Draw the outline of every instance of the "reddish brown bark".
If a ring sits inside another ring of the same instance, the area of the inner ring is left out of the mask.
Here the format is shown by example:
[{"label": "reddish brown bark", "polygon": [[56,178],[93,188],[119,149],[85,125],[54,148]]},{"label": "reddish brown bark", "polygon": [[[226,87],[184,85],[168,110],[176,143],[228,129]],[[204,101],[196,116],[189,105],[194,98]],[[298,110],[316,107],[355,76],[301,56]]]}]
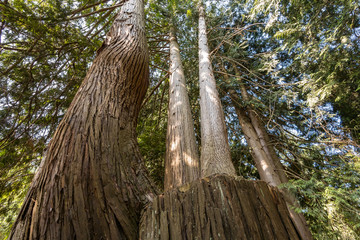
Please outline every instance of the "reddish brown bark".
[{"label": "reddish brown bark", "polygon": [[269,187],[265,182],[241,180],[234,177],[222,175],[217,175],[198,180],[188,185],[173,189],[154,199],[153,203],[148,206],[141,220],[140,240],[170,239],[172,240],[189,239],[250,240],[300,239],[299,234],[292,222],[284,200],[278,189],[273,187]]},{"label": "reddish brown bark", "polygon": [[[232,89],[228,90],[230,97],[234,103],[235,111],[238,116],[239,122],[243,131],[248,144],[252,149],[251,153],[258,170],[261,179],[270,185],[275,187],[288,182],[288,179],[279,158],[270,142],[270,138],[266,130],[264,125],[259,118],[255,110],[250,106],[243,107],[238,105],[241,101],[237,93]],[[291,218],[295,225],[302,239],[308,240],[313,239],[304,217],[301,213],[295,212],[294,207],[300,207],[294,195],[289,192],[285,189],[282,189],[288,208]],[[248,103],[251,99],[244,85],[241,85],[240,88],[242,99]],[[233,65],[237,76],[241,76],[236,65]],[[225,79],[229,82],[228,76],[226,74]],[[224,66],[223,69],[225,71]]]},{"label": "reddish brown bark", "polygon": [[23,206],[11,232],[10,239],[137,239],[139,216],[142,206],[151,200],[156,191],[148,177],[139,152],[135,134],[136,121],[148,84],[148,53],[144,29],[143,0],[127,0],[123,6],[94,62],[53,138],[41,166],[32,183]]}]

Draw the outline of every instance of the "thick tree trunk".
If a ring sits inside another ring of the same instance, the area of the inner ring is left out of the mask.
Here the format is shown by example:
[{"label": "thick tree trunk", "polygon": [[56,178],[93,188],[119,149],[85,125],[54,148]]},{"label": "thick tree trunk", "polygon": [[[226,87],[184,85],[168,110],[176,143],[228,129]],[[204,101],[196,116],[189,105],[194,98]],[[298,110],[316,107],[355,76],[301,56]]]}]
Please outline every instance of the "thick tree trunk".
[{"label": "thick tree trunk", "polygon": [[201,131],[201,155],[200,159],[201,165],[201,174],[203,177],[219,173],[223,173],[231,175],[235,175],[235,170],[231,160],[230,148],[229,147],[225,122],[224,115],[217,89],[210,58],[207,40],[205,17],[205,11],[201,3],[199,6],[199,61],[200,87]]},{"label": "thick tree trunk", "polygon": [[165,162],[165,184],[164,182],[165,191],[182,185],[191,182],[199,177],[200,166],[198,152],[196,144],[194,127],[186,85],[185,77],[180,55],[180,49],[177,42],[175,28],[171,26],[170,39],[170,60],[171,64],[170,69],[169,102],[167,138],[167,146]]},{"label": "thick tree trunk", "polygon": [[52,140],[41,166],[32,183],[23,206],[11,232],[10,239],[136,239],[138,235],[138,224],[140,211],[143,205],[151,200],[156,191],[149,179],[141,158],[136,140],[136,121],[148,84],[148,51],[145,37],[144,26],[143,0],[128,0],[124,4],[95,60]]},{"label": "thick tree trunk", "polygon": [[[265,128],[254,109],[249,106],[244,109],[236,104],[233,104],[246,139],[249,145],[252,149],[252,155],[260,175],[260,179],[275,187],[288,182],[288,179],[279,158],[270,142],[270,138]],[[304,216],[300,213],[296,213],[293,208],[295,207],[299,207],[296,197],[285,189],[282,189],[288,208],[291,217],[302,239],[308,240],[313,239],[310,231],[308,227]],[[251,99],[244,85],[240,85],[240,89],[242,97],[244,100],[249,102]],[[229,89],[229,95],[232,100],[239,103],[240,100],[237,94],[233,89]],[[234,67],[236,71],[236,75],[239,76],[239,73],[235,65]],[[224,77],[229,81],[227,76]]]},{"label": "thick tree trunk", "polygon": [[291,220],[284,200],[278,189],[273,187],[269,187],[265,182],[241,180],[225,175],[215,175],[169,191],[158,197],[149,205],[143,215],[141,221],[140,240],[170,239],[174,240],[187,239],[198,239],[245,240],[249,239],[256,240],[289,239],[293,240],[300,239],[299,235]]}]

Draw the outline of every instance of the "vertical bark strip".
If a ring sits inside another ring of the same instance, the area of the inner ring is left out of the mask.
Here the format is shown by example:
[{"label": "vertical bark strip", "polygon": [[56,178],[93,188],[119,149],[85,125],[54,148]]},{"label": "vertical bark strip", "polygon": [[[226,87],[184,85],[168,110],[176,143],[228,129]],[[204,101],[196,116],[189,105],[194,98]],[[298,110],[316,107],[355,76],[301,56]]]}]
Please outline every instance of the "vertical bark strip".
[{"label": "vertical bark strip", "polygon": [[[261,179],[270,185],[275,187],[288,182],[288,179],[279,158],[270,142],[270,138],[265,128],[254,109],[250,105],[242,109],[238,104],[240,100],[237,94],[233,89],[229,89],[229,95],[233,102],[233,105],[238,116],[239,122],[243,131],[248,144],[252,149],[251,153],[258,170]],[[307,225],[305,217],[300,213],[295,212],[293,208],[295,207],[299,207],[296,197],[285,189],[281,189],[287,204],[287,207],[292,220],[302,239],[311,240],[313,238]],[[241,97],[246,101],[250,101],[251,99],[244,85],[240,85]],[[234,68],[238,77],[241,76],[235,65],[233,65]],[[225,77],[226,81],[229,82],[228,76],[226,74]],[[226,69],[223,67],[224,73]]]},{"label": "vertical bark strip", "polygon": [[[265,151],[257,134],[257,132],[251,121],[251,120],[248,116],[248,108],[243,108],[239,106],[240,99],[236,91],[232,88],[228,89],[228,93],[235,109],[235,111],[238,116],[239,122],[244,134],[247,141],[252,150],[251,153],[255,162],[257,169],[262,180],[273,186],[277,186],[281,184],[281,181],[277,173],[274,165],[272,160],[270,159],[270,155]],[[224,74],[225,82],[230,83],[229,77]],[[224,66],[220,63],[224,72],[226,71]],[[248,95],[245,95],[244,99],[247,99]]]},{"label": "vertical bark strip", "polygon": [[[265,181],[270,185],[276,187],[283,183],[286,183],[288,180],[286,176],[280,177],[280,172],[275,170],[280,167],[275,167],[274,160],[265,150],[265,148],[260,142],[260,138],[257,134],[256,129],[244,110],[240,109],[236,104],[234,104],[236,112],[238,116],[239,122],[243,130],[246,139],[249,145],[252,149],[252,155],[260,175],[261,180]],[[296,207],[300,207],[294,195],[285,189],[281,189],[281,191],[287,204],[287,207],[293,222],[302,239],[309,240],[313,239],[310,231],[307,225],[305,217],[300,213],[295,212],[293,208]],[[231,99],[237,99],[234,95],[230,93]],[[285,177],[286,181],[282,182]],[[280,160],[277,158],[280,161],[277,163],[281,164]]]},{"label": "vertical bark strip", "polygon": [[186,85],[185,77],[180,55],[180,49],[177,42],[175,28],[171,26],[170,39],[170,63],[171,61],[170,72],[169,101],[167,140],[167,146],[165,162],[165,191],[192,181],[198,178],[200,169],[199,162],[198,152],[196,144],[194,127]]},{"label": "vertical bark strip", "polygon": [[140,240],[155,240],[159,239],[164,240],[201,239],[205,240],[209,239],[226,240],[270,240],[301,239],[291,220],[282,195],[277,188],[272,187],[261,181],[247,181],[224,175],[214,175],[207,178],[197,180],[188,185],[173,189],[157,197],[145,210],[141,220]]},{"label": "vertical bark strip", "polygon": [[231,175],[235,175],[235,170],[231,160],[231,156],[227,136],[227,131],[225,123],[224,115],[217,89],[210,58],[207,40],[205,17],[205,11],[201,3],[199,6],[199,62],[200,86],[201,130],[201,155],[200,159],[201,165],[201,176],[207,176],[218,173],[223,173]]},{"label": "vertical bark strip", "polygon": [[[270,138],[265,128],[264,124],[262,124],[257,113],[256,112],[251,106],[247,106],[246,109],[251,122],[257,135],[258,135],[259,141],[263,149],[266,153],[267,155],[273,163],[276,172],[279,177],[281,182],[284,183],[288,182],[288,180],[283,167],[281,163],[279,158],[276,153],[273,146],[271,145]],[[251,98],[248,93],[246,88],[245,85],[241,84],[240,87],[241,95],[244,100],[248,102],[252,99]],[[235,64],[233,64],[233,66],[235,70],[236,76],[240,76],[240,73]]]},{"label": "vertical bark strip", "polygon": [[136,121],[148,84],[148,51],[145,37],[143,0],[127,0],[124,4],[95,59],[67,112],[56,131],[40,168],[34,179],[11,233],[9,239],[136,239],[138,235],[138,224],[140,211],[143,205],[151,200],[156,191],[148,177],[139,152],[135,134]]}]

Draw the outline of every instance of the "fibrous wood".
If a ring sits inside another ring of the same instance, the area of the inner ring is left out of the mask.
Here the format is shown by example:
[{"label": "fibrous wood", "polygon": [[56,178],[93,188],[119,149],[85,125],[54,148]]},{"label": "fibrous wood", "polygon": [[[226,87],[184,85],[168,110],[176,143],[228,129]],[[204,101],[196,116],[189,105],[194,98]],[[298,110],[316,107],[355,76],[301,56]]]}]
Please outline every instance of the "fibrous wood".
[{"label": "fibrous wood", "polygon": [[170,73],[169,96],[168,126],[167,129],[166,153],[165,162],[165,173],[164,186],[165,190],[171,189],[173,187],[177,187],[190,182],[198,178],[200,174],[200,168],[198,152],[195,137],[194,125],[192,118],[189,99],[186,86],[185,76],[181,60],[180,52],[180,48],[177,42],[176,36],[175,27],[171,27],[170,36]]},{"label": "fibrous wood", "polygon": [[[248,144],[251,148],[251,153],[259,173],[261,179],[270,185],[277,187],[281,184],[289,182],[279,158],[270,142],[270,138],[264,126],[256,112],[250,105],[243,107],[237,104],[241,102],[235,90],[229,88],[229,95],[231,99],[235,104],[234,105],[236,113]],[[281,189],[282,192],[286,201],[290,215],[294,223],[302,238],[309,240],[313,239],[312,235],[307,225],[305,217],[300,213],[298,213],[293,209],[300,206],[297,201],[294,195],[285,189]],[[251,99],[244,84],[240,84],[241,95],[244,101],[250,102]],[[233,65],[237,76],[240,76],[237,66]],[[225,75],[226,82],[229,82],[227,75]]]},{"label": "fibrous wood", "polygon": [[235,175],[235,169],[231,160],[230,148],[228,143],[227,132],[224,115],[220,99],[218,93],[212,67],[208,45],[205,18],[205,12],[201,3],[199,6],[199,68],[200,104],[201,126],[201,155],[200,159],[201,167],[201,176],[204,177],[214,174],[223,173],[230,175]]},{"label": "fibrous wood", "polygon": [[140,231],[140,239],[144,240],[149,239],[170,239],[174,240],[181,239],[222,239],[267,240],[277,239],[281,240],[290,239],[295,240],[300,238],[298,233],[289,215],[286,204],[281,194],[276,188],[269,186],[264,181],[251,181],[239,179],[225,175],[214,175],[207,178],[197,180],[190,184],[169,191],[159,196],[150,204],[144,212],[141,220]]},{"label": "fibrous wood", "polygon": [[145,35],[143,0],[126,0],[96,57],[72,103],[50,142],[47,153],[35,177],[10,235],[11,239],[138,239],[138,226],[141,208],[156,195],[156,191],[149,179],[138,149],[135,130],[138,113],[148,85],[148,53]]}]

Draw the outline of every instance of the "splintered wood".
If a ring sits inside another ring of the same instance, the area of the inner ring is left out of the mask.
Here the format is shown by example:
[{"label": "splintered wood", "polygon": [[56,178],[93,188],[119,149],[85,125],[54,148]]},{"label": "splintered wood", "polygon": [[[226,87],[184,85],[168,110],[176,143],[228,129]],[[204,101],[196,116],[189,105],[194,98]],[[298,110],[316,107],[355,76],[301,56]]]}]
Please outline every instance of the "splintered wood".
[{"label": "splintered wood", "polygon": [[268,186],[264,181],[256,181],[240,180],[233,177],[222,175],[216,175],[211,177],[198,180],[190,184],[171,190],[157,197],[144,211],[141,221],[140,232],[140,239],[170,239],[174,240],[181,239],[237,239],[264,239],[268,240],[275,239],[283,240],[288,239],[300,239],[299,235],[291,220],[284,200],[280,192],[276,188]]}]

